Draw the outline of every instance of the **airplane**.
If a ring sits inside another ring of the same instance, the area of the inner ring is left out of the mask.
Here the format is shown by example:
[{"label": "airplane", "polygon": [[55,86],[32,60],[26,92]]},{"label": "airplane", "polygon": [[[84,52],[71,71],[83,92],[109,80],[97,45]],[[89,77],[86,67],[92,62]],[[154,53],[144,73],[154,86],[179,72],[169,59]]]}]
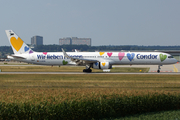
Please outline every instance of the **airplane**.
[{"label": "airplane", "polygon": [[36,52],[34,51],[29,47],[25,43],[16,33],[11,30],[5,30],[14,54],[10,55],[7,56],[8,59],[29,63],[41,65],[58,65],[56,66],[65,65],[69,65],[84,66],[87,68],[82,71],[85,72],[92,72],[91,68],[98,69],[106,70],[108,69],[112,69],[112,65],[158,65],[158,69],[157,72],[159,73],[161,68],[159,67],[163,65],[178,63],[176,62],[178,61],[169,54],[161,52],[109,52],[65,52],[63,48],[61,52]]}]

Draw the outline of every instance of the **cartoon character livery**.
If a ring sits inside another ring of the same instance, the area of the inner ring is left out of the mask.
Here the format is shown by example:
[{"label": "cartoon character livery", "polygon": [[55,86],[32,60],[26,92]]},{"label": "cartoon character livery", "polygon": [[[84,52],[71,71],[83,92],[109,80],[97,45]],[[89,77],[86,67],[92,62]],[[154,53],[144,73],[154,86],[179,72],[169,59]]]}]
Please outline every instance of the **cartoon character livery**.
[{"label": "cartoon character livery", "polygon": [[84,66],[87,68],[82,71],[85,72],[92,72],[91,68],[98,69],[111,69],[113,64],[114,65],[158,65],[158,69],[157,72],[160,72],[160,66],[168,64],[172,64],[177,63],[177,60],[170,55],[170,54],[159,52],[76,52],[67,52],[67,53],[62,49],[63,52],[36,52],[32,50],[24,43],[24,41],[11,30],[7,30],[5,31],[9,40],[11,46],[13,50],[14,54],[12,55],[7,56],[8,59],[13,59],[11,60],[19,61],[36,64],[43,65],[71,65]]}]

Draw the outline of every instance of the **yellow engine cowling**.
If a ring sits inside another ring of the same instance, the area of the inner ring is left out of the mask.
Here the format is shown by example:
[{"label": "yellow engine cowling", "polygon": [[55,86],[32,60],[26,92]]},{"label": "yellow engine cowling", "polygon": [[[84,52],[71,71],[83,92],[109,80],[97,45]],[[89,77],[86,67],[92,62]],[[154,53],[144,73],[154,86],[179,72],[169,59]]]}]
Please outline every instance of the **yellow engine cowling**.
[{"label": "yellow engine cowling", "polygon": [[96,69],[111,69],[112,67],[113,66],[108,63],[110,62],[96,62],[98,63],[93,63],[93,68]]}]

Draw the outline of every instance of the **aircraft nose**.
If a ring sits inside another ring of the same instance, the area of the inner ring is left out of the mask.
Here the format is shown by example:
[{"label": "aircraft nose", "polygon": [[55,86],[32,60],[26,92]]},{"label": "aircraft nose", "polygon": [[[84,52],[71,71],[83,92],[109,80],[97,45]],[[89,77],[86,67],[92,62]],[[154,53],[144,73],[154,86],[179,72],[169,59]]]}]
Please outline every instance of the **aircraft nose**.
[{"label": "aircraft nose", "polygon": [[178,62],[177,59],[174,58],[174,62],[177,63]]}]

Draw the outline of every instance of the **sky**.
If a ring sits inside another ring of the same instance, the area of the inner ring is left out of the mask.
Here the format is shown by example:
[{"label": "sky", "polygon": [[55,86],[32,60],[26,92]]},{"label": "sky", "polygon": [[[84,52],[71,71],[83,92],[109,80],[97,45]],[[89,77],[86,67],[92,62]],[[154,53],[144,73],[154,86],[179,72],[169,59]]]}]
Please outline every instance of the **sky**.
[{"label": "sky", "polygon": [[52,44],[59,44],[59,38],[67,37],[92,38],[92,46],[111,45],[134,45],[153,46],[151,45],[169,46],[180,45],[180,0],[0,0],[0,34],[1,38],[0,46],[10,46],[9,42],[5,33],[5,30],[13,30],[25,43],[30,44],[31,42],[31,37],[37,35],[43,36],[43,42],[45,45]]}]

